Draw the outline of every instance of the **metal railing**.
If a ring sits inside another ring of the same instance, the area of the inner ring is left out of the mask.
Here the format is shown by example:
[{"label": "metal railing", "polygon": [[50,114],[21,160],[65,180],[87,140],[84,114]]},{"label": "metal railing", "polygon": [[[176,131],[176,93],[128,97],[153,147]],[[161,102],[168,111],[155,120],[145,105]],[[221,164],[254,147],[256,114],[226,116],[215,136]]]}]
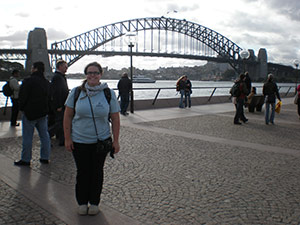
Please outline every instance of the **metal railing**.
[{"label": "metal railing", "polygon": [[[192,87],[192,90],[210,90],[211,88],[211,91],[209,95],[200,95],[197,97],[205,96],[209,96],[207,101],[210,102],[211,99],[215,96],[217,96],[215,94],[218,89],[223,89],[222,96],[226,96],[227,94],[229,97],[229,91],[231,87],[229,86],[223,86],[219,87]],[[159,93],[160,94],[162,90],[174,90],[174,93],[176,93],[176,88],[174,87],[160,87],[162,88],[156,87],[152,87],[154,88],[133,88],[133,90],[134,92],[139,91],[146,91],[157,90],[155,96],[152,101],[152,105],[155,105],[155,103],[159,97]],[[287,95],[293,91],[295,92],[295,86],[293,85],[280,85],[278,87],[280,94],[286,97]],[[259,86],[256,85],[257,93],[260,94],[261,94],[263,85]],[[116,91],[119,89],[115,88],[111,88]],[[2,94],[2,90],[0,90],[1,95]],[[138,100],[140,99],[136,99],[134,100]]]},{"label": "metal railing", "polygon": [[[225,89],[223,96],[230,95],[229,92],[229,91],[231,87],[225,86],[227,87],[221,86],[223,87],[192,87],[192,90],[203,89],[210,89],[212,90],[209,96],[207,101],[210,102],[210,101],[218,89]],[[157,90],[157,91],[154,98],[152,102],[152,105],[154,105],[160,94],[161,90],[174,90],[175,93],[176,89],[177,88],[171,87],[167,87],[163,88],[133,88],[134,91],[144,90],[142,91],[149,90]],[[285,86],[278,86],[278,88],[281,95],[287,96],[291,91],[291,90],[295,89],[295,86],[289,85]],[[261,91],[256,93],[260,93],[261,94],[263,86],[262,85],[260,86],[254,86],[257,88],[257,92],[260,88]],[[286,90],[280,91],[282,89],[288,89]],[[118,89],[113,89],[116,90]]]}]

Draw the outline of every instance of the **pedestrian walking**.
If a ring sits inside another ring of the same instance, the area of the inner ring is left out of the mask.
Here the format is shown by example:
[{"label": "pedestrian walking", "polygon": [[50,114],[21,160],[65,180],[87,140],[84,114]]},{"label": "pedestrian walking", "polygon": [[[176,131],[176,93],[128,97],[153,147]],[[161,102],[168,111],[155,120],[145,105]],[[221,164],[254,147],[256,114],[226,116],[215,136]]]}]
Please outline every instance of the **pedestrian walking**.
[{"label": "pedestrian walking", "polygon": [[44,164],[48,164],[49,162],[51,147],[50,139],[48,131],[47,115],[48,115],[50,95],[50,84],[48,80],[44,76],[45,67],[43,62],[34,62],[31,71],[32,73],[30,77],[25,79],[22,83],[20,89],[19,97],[20,101],[20,109],[23,113],[22,118],[22,147],[21,160],[13,162],[16,166],[30,166],[30,162],[32,157],[32,144],[34,129],[35,127],[37,129],[40,139],[41,146],[40,147],[40,162]]},{"label": "pedestrian walking", "polygon": [[[277,85],[274,81],[274,77],[271,73],[268,75],[267,82],[264,83],[263,88],[263,94],[265,98],[265,123],[268,125],[270,121],[274,125],[275,111],[276,96],[278,100],[281,101],[281,100]],[[271,107],[271,115],[270,112],[270,105]]]},{"label": "pedestrian walking", "polygon": [[[96,62],[94,62],[87,65],[84,70],[86,78],[81,86],[76,88],[72,89],[67,99],[66,104],[64,119],[65,146],[68,151],[72,152],[77,169],[75,192],[76,192],[76,199],[79,206],[77,211],[81,215],[96,215],[99,211],[100,196],[102,191],[104,173],[103,169],[106,157],[110,151],[112,157],[114,153],[118,153],[120,148],[119,143],[120,118],[119,114],[120,108],[116,97],[114,91],[108,88],[107,83],[100,83],[103,72],[101,65]],[[76,98],[76,90],[80,91]],[[112,126],[112,137],[110,128]],[[109,116],[111,121],[110,127]]]},{"label": "pedestrian walking", "polygon": [[122,76],[117,85],[119,91],[120,101],[121,114],[125,116],[128,115],[127,110],[129,103],[129,95],[132,90],[132,81],[128,78],[128,74],[127,73],[123,73]]},{"label": "pedestrian walking", "polygon": [[241,124],[240,120],[245,123],[249,120],[245,117],[244,112],[245,98],[246,98],[248,91],[246,85],[245,81],[244,83],[245,77],[245,75],[244,74],[240,74],[239,79],[235,81],[235,83],[232,88],[231,92],[233,97],[233,102],[236,108],[236,111],[234,119],[234,124],[237,125],[241,125]]}]

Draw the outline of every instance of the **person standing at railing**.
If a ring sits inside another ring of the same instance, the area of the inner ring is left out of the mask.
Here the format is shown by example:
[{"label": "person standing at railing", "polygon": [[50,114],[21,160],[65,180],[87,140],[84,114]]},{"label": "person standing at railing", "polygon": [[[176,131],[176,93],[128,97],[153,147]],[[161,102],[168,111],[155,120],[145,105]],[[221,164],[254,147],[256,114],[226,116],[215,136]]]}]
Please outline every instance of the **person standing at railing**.
[{"label": "person standing at railing", "polygon": [[127,110],[129,103],[129,94],[132,88],[132,81],[128,78],[128,74],[127,73],[123,73],[122,76],[117,85],[119,91],[120,101],[121,114],[125,116],[128,115]]},{"label": "person standing at railing", "polygon": [[[179,91],[181,96],[180,99],[179,108],[184,108],[184,104],[186,107],[186,91],[185,93],[186,87],[186,83],[187,77],[185,75],[181,76],[177,81],[176,86],[176,91]],[[184,103],[183,100],[183,96],[184,98]]]},{"label": "person standing at railing", "polygon": [[190,80],[189,80],[187,76],[186,77],[186,84],[185,95],[186,99],[185,103],[185,107],[187,107],[187,103],[189,108],[191,107],[191,100],[192,88],[192,84]]},{"label": "person standing at railing", "polygon": [[12,104],[10,126],[18,126],[21,124],[17,123],[17,119],[19,111],[19,94],[20,86],[18,80],[20,74],[19,70],[13,70],[12,75],[9,80],[9,85],[12,90],[13,90],[13,94],[10,96]]}]

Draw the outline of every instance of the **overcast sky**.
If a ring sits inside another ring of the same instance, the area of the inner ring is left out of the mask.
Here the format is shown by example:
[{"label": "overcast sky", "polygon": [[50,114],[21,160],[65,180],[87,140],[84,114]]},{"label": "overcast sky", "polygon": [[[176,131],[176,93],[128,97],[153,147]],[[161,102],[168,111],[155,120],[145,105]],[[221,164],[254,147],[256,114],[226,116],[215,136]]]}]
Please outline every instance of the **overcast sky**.
[{"label": "overcast sky", "polygon": [[[138,18],[164,16],[187,20],[207,27],[225,36],[242,48],[255,50],[256,56],[260,48],[266,48],[268,55],[268,61],[288,65],[293,65],[293,61],[300,58],[300,0],[173,0],[112,0],[108,1],[92,0],[79,1],[75,0],[53,0],[49,1],[27,0],[10,0],[0,2],[0,48],[26,48],[28,32],[37,27],[45,28],[48,39],[48,47],[55,41],[59,41],[105,25],[126,20]],[[204,61],[165,59],[134,57],[134,65],[142,69],[154,69],[167,66],[185,66],[202,65]],[[117,57],[103,58],[99,56],[97,58],[91,57],[84,57],[69,68],[69,72],[82,72],[85,65],[92,60],[97,60],[104,66],[117,69],[129,66],[129,57]],[[166,13],[174,10],[178,13]]]}]

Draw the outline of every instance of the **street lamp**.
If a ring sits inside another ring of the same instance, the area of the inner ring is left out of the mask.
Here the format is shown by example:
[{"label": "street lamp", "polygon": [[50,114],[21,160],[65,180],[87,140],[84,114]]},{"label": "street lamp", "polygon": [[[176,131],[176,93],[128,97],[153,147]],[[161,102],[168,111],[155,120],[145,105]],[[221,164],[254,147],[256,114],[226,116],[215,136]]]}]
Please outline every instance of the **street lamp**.
[{"label": "street lamp", "polygon": [[245,62],[250,56],[250,52],[248,50],[244,49],[240,52],[240,57],[242,58],[243,62],[243,71],[245,74]]},{"label": "street lamp", "polygon": [[295,59],[294,62],[294,64],[296,68],[296,79],[295,90],[295,94],[297,94],[297,83],[298,75],[297,77],[298,73],[298,69],[299,63],[300,63],[298,59]]},{"label": "street lamp", "polygon": [[[133,72],[132,55],[132,49],[137,41],[137,37],[136,33],[132,32],[129,32],[126,34],[128,47],[130,48],[130,75],[131,83],[133,80]],[[134,97],[133,88],[131,88],[130,108],[130,112],[133,113],[134,113]]]}]

